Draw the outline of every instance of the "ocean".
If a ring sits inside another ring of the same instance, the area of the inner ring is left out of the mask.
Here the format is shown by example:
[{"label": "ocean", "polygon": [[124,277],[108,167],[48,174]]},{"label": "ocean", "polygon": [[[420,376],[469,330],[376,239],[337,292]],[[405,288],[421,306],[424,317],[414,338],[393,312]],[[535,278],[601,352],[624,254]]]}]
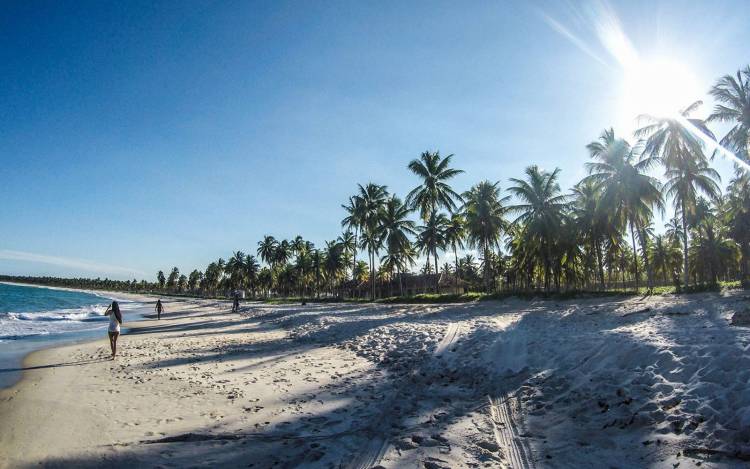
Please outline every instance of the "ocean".
[{"label": "ocean", "polygon": [[[52,288],[0,283],[0,387],[11,386],[20,376],[22,358],[29,352],[54,345],[105,336],[109,318],[103,314],[113,298],[96,293]],[[144,304],[117,298],[126,323],[141,318],[145,308]]]}]

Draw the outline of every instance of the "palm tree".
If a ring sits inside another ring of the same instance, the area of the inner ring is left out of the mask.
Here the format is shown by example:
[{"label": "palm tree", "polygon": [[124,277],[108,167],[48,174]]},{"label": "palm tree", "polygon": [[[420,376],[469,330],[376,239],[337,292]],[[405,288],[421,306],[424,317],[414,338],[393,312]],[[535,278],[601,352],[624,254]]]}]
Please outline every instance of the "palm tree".
[{"label": "palm tree", "polygon": [[344,252],[347,256],[352,256],[353,261],[352,266],[352,270],[356,262],[357,240],[356,235],[352,231],[348,229],[340,235],[336,240],[342,245]]},{"label": "palm tree", "polygon": [[335,284],[346,268],[346,264],[343,257],[344,248],[341,244],[335,241],[327,241],[324,256],[324,270],[329,283],[331,293],[334,294]]},{"label": "palm tree", "polygon": [[583,232],[583,238],[587,241],[596,260],[601,290],[605,288],[604,263],[602,247],[606,239],[609,222],[606,210],[602,203],[602,189],[592,181],[585,181],[578,184],[572,189],[574,200],[572,207],[572,212],[577,224]]},{"label": "palm tree", "polygon": [[[445,232],[449,224],[449,220],[445,214],[441,213],[433,212],[426,221],[424,225],[418,228],[419,232],[415,245],[419,249],[427,255],[427,263],[429,264],[430,254],[434,257],[435,273],[439,274],[437,250],[445,248]],[[439,275],[436,276],[435,292],[439,292]]]},{"label": "palm tree", "polygon": [[664,284],[668,284],[668,280],[675,268],[675,264],[679,264],[681,255],[674,244],[669,239],[667,235],[656,235],[650,248],[651,263],[656,271],[662,273],[662,280]]},{"label": "palm tree", "polygon": [[163,290],[165,286],[166,280],[165,276],[163,272],[164,271],[159,270],[157,274],[157,279],[159,286],[160,290]]},{"label": "palm tree", "polygon": [[360,238],[360,246],[368,251],[369,256],[370,268],[371,298],[375,300],[375,261],[378,251],[382,246],[384,233],[383,232],[381,223],[383,210],[388,194],[386,186],[369,183],[365,186],[359,185],[359,196],[362,206],[362,214]]},{"label": "palm tree", "polygon": [[354,195],[349,198],[348,205],[342,205],[341,207],[345,209],[348,215],[342,220],[341,224],[343,228],[350,232],[354,229],[353,244],[350,251],[352,254],[352,269],[354,270],[357,264],[356,257],[358,246],[358,238],[364,223],[366,208],[363,199],[358,195]]},{"label": "palm tree", "polygon": [[679,166],[667,170],[666,175],[668,179],[665,188],[666,196],[673,198],[675,209],[682,215],[682,226],[684,257],[684,279],[685,287],[689,287],[689,259],[688,252],[689,248],[688,225],[689,218],[695,213],[697,194],[699,190],[708,196],[715,199],[720,195],[720,189],[715,180],[721,179],[718,172],[708,166],[707,162],[697,159],[685,159]]},{"label": "palm tree", "polygon": [[453,213],[456,208],[456,201],[462,202],[461,196],[453,190],[447,181],[464,171],[448,167],[454,154],[449,155],[444,158],[440,156],[438,152],[423,152],[418,159],[414,159],[408,164],[408,168],[415,174],[422,179],[422,184],[413,189],[407,196],[407,203],[414,209],[418,209],[421,217],[425,221],[438,209],[442,207]]},{"label": "palm tree", "polygon": [[648,287],[652,288],[653,279],[648,256],[646,233],[643,229],[653,217],[653,207],[663,210],[663,202],[659,182],[646,173],[658,162],[657,158],[642,155],[625,140],[616,138],[612,128],[602,132],[598,141],[590,143],[587,147],[594,161],[585,163],[590,174],[583,181],[592,181],[602,188],[602,203],[611,217],[612,223],[623,228],[629,224],[633,250],[636,288],[638,288],[637,251],[635,237],[637,232],[641,245],[644,264],[648,273]]},{"label": "palm tree", "polygon": [[191,292],[195,292],[203,278],[203,273],[196,269],[190,273],[188,280],[188,288]]},{"label": "palm tree", "polygon": [[285,267],[292,255],[292,247],[288,240],[282,240],[277,246],[275,250],[274,254],[273,265]]},{"label": "palm tree", "polygon": [[210,293],[215,291],[217,287],[218,281],[220,275],[218,266],[216,262],[211,262],[205,269],[204,281],[202,284],[203,289]]},{"label": "palm tree", "polygon": [[260,266],[255,257],[249,254],[245,257],[244,264],[244,276],[252,293],[254,298],[256,292],[258,276]]},{"label": "palm tree", "polygon": [[236,251],[229,259],[226,266],[226,271],[228,272],[232,289],[237,290],[242,288],[245,276],[245,254],[241,251]]},{"label": "palm tree", "polygon": [[303,236],[297,235],[294,240],[290,243],[290,249],[293,254],[298,254],[304,250],[307,246],[306,243],[302,237]]},{"label": "palm tree", "polygon": [[[508,199],[508,197],[503,198],[500,191],[499,182],[492,183],[488,181],[481,181],[461,196],[464,200],[463,212],[466,222],[467,239],[470,246],[478,249],[483,257],[488,259],[493,248],[498,247],[503,233],[507,226],[504,216],[506,209],[503,205]],[[490,288],[489,281],[490,267],[485,262],[484,275],[485,291],[489,292]]]},{"label": "palm tree", "polygon": [[177,287],[179,292],[183,292],[187,286],[188,280],[187,275],[186,277],[184,274],[180,275],[177,281]]},{"label": "palm tree", "polygon": [[260,258],[268,265],[272,265],[275,260],[275,253],[278,243],[274,237],[269,235],[265,235],[262,241],[258,242],[258,246],[257,253]]},{"label": "palm tree", "polygon": [[402,282],[401,275],[411,260],[409,254],[414,251],[411,248],[410,235],[416,235],[415,223],[407,217],[411,211],[409,207],[400,200],[396,195],[392,195],[387,201],[382,210],[381,226],[383,237],[383,241],[386,248],[386,255],[381,259],[391,271],[395,269],[399,276],[399,282],[402,287]]},{"label": "palm tree", "polygon": [[179,270],[177,267],[173,267],[173,268],[168,277],[167,282],[167,287],[171,290],[173,291],[177,285],[177,282],[179,278],[180,272],[179,274]]},{"label": "palm tree", "polygon": [[727,237],[727,230],[717,215],[718,209],[723,205],[719,202],[713,206],[706,200],[702,198],[698,202],[697,214],[693,222],[693,226],[695,234],[695,242],[691,249],[694,259],[694,272],[702,279],[708,279],[712,285],[716,285],[720,274],[728,271],[740,256],[740,249],[737,243]]},{"label": "palm tree", "polygon": [[750,173],[749,172],[739,173],[731,180],[727,190],[727,195],[724,213],[724,220],[728,228],[728,234],[738,243],[742,256],[740,264],[740,274],[743,285],[750,283]]},{"label": "palm tree", "polygon": [[675,216],[668,221],[665,225],[665,234],[669,240],[671,244],[675,243],[680,244],[683,237],[682,231],[682,227],[680,217]]},{"label": "palm tree", "polygon": [[260,271],[258,275],[258,283],[261,288],[265,293],[266,297],[270,295],[273,284],[273,274],[271,270],[267,267],[263,267]]},{"label": "palm tree", "polygon": [[730,122],[735,124],[720,141],[721,145],[735,153],[739,157],[750,163],[750,65],[736,72],[736,77],[725,75],[715,84],[709,92],[717,103],[712,114],[708,117],[707,122]]},{"label": "palm tree", "polygon": [[545,289],[549,290],[554,240],[562,225],[568,196],[563,195],[558,182],[559,168],[550,173],[539,169],[535,164],[526,168],[525,172],[527,176],[526,180],[513,178],[509,180],[517,185],[509,187],[509,191],[523,203],[508,207],[509,211],[520,213],[513,224],[521,224],[524,228],[523,236],[526,240],[538,246],[544,267]]},{"label": "palm tree", "polygon": [[[667,197],[672,198],[676,213],[680,213],[682,220],[684,259],[684,282],[686,289],[689,285],[689,244],[687,224],[694,211],[698,190],[715,199],[721,191],[715,180],[720,180],[719,174],[709,166],[703,151],[703,142],[682,124],[682,120],[675,118],[658,118],[643,116],[651,123],[635,132],[637,136],[647,137],[644,152],[653,157],[660,157],[666,168],[667,181],[664,190]],[[688,120],[694,127],[699,129],[707,135],[713,137],[701,119],[689,119],[689,114],[703,102],[697,101],[681,112],[681,117]]]},{"label": "palm tree", "polygon": [[466,234],[465,220],[462,214],[453,214],[445,228],[444,237],[445,245],[450,246],[454,254],[455,265],[454,266],[454,289],[457,290],[459,273],[457,252],[458,248],[464,249],[464,241]]}]

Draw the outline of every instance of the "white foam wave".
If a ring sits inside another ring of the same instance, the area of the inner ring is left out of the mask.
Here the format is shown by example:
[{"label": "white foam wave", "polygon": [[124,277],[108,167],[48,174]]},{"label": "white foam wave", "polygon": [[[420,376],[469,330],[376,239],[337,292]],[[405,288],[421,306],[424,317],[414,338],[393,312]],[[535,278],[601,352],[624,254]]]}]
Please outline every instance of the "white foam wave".
[{"label": "white foam wave", "polygon": [[[26,337],[101,329],[105,327],[109,320],[104,314],[108,304],[98,304],[78,308],[53,310],[37,312],[12,312],[5,314],[0,314],[0,340],[6,339],[18,339]],[[139,308],[137,303],[131,302],[121,308],[124,312]]]}]

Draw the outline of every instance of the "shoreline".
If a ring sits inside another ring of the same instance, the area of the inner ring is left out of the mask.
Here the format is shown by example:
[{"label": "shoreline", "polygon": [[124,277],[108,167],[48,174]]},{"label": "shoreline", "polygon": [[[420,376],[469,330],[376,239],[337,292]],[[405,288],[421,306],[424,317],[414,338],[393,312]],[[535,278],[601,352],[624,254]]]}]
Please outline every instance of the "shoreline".
[{"label": "shoreline", "polygon": [[[23,379],[23,372],[27,367],[25,363],[29,356],[37,352],[88,342],[97,341],[106,329],[103,325],[101,329],[88,329],[88,330],[29,336],[21,339],[9,339],[0,343],[0,391],[12,387]],[[6,282],[0,282],[11,285],[88,293],[109,300],[125,300],[139,304],[134,311],[128,311],[128,323],[135,323],[147,318],[149,313],[147,307],[151,300],[146,295],[128,294],[120,292],[104,291],[97,293],[88,290]],[[10,350],[2,350],[4,343]],[[126,332],[131,328],[125,327]]]}]

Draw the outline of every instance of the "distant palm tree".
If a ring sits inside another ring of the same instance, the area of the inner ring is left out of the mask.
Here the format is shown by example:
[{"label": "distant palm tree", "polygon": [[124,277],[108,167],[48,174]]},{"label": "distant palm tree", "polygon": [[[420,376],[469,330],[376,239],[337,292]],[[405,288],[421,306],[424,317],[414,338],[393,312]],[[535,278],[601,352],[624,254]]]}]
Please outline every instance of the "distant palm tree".
[{"label": "distant palm tree", "polygon": [[572,206],[572,214],[581,232],[582,237],[590,247],[590,251],[596,260],[601,290],[605,288],[602,246],[605,241],[608,222],[606,210],[602,203],[602,190],[592,181],[585,181],[576,185],[572,190],[574,200]]},{"label": "distant palm tree", "polygon": [[203,277],[203,273],[195,269],[190,274],[188,280],[188,289],[192,292],[196,291]]},{"label": "distant palm tree", "polygon": [[235,290],[241,289],[243,287],[245,276],[245,254],[241,251],[237,251],[228,259],[226,266],[226,270],[229,276],[231,288]]},{"label": "distant palm tree", "polygon": [[273,272],[267,267],[262,267],[258,275],[258,283],[265,295],[268,296],[270,295],[273,284]]},{"label": "distant palm tree", "polygon": [[324,270],[329,283],[331,293],[335,295],[335,286],[337,282],[341,277],[346,268],[346,264],[343,255],[344,250],[343,245],[335,241],[327,241],[324,256]]},{"label": "distant palm tree", "polygon": [[723,218],[728,228],[729,235],[736,240],[739,245],[741,254],[740,269],[740,273],[741,279],[744,285],[750,284],[750,173],[746,172],[739,172],[730,182],[727,192],[727,196]]},{"label": "distant palm tree", "polygon": [[418,209],[421,217],[425,221],[436,211],[442,207],[451,212],[456,210],[456,202],[462,202],[461,196],[453,190],[447,181],[464,171],[449,167],[453,154],[441,158],[438,152],[423,152],[418,159],[414,159],[408,164],[408,168],[415,174],[422,179],[422,184],[411,191],[407,196],[407,203],[414,209]]},{"label": "distant palm tree", "polygon": [[[445,248],[445,232],[449,224],[449,220],[445,214],[433,212],[425,222],[423,226],[418,227],[419,233],[415,245],[421,252],[426,253],[428,265],[431,254],[433,256],[435,269],[435,273],[439,274],[438,266],[438,258],[437,251]],[[439,275],[436,278],[435,291],[439,293]]]},{"label": "distant palm tree", "polygon": [[516,184],[507,189],[523,203],[510,206],[507,210],[520,214],[513,224],[519,224],[524,227],[524,237],[527,241],[537,246],[543,261],[544,269],[545,289],[549,290],[550,286],[553,251],[555,239],[561,228],[565,215],[567,196],[563,195],[558,182],[559,168],[550,173],[539,169],[535,164],[526,168],[526,180],[511,178],[510,181]]},{"label": "distant palm tree", "polygon": [[208,293],[215,292],[218,284],[219,276],[219,270],[218,266],[216,262],[212,262],[205,268],[204,280],[202,284],[203,289]]},{"label": "distant palm tree", "polygon": [[179,270],[177,267],[173,267],[173,268],[168,277],[167,282],[167,286],[170,290],[174,291],[175,287],[176,288],[180,273],[179,274]]},{"label": "distant palm tree", "polygon": [[[502,205],[509,199],[501,197],[499,182],[492,183],[488,181],[481,181],[461,196],[464,200],[463,212],[466,222],[467,239],[470,246],[477,248],[484,258],[488,258],[491,254],[493,248],[498,247],[503,233],[507,226],[504,216],[507,209]],[[490,288],[489,281],[490,270],[488,264],[485,262],[484,275],[484,281],[485,291],[489,292]]]},{"label": "distant palm tree", "polygon": [[666,170],[667,182],[664,189],[667,196],[673,199],[676,208],[682,216],[682,227],[684,255],[684,280],[686,288],[689,283],[689,255],[688,219],[695,211],[697,195],[699,190],[710,197],[717,198],[721,192],[716,180],[720,179],[718,172],[708,166],[707,162],[697,159],[684,159],[678,167]]},{"label": "distant palm tree", "polygon": [[659,181],[646,173],[658,162],[657,158],[639,155],[637,150],[624,140],[616,138],[613,129],[604,130],[598,141],[586,145],[594,161],[585,163],[590,174],[583,181],[591,180],[602,188],[603,196],[602,201],[611,218],[612,223],[624,228],[629,223],[633,248],[633,264],[635,271],[636,288],[638,287],[637,252],[635,237],[637,232],[641,245],[644,263],[649,275],[649,288],[652,287],[653,280],[648,257],[648,242],[644,228],[652,219],[654,206],[663,211],[663,202]]},{"label": "distant palm tree", "polygon": [[450,246],[454,254],[454,258],[455,262],[454,267],[454,288],[457,289],[458,285],[459,272],[457,250],[464,248],[464,240],[466,236],[466,223],[463,215],[457,213],[452,215],[445,229],[444,236],[445,245]]},{"label": "distant palm tree", "polygon": [[711,89],[710,93],[717,103],[712,114],[708,117],[707,122],[729,122],[735,124],[720,142],[724,147],[734,152],[739,157],[750,163],[750,65],[741,70],[738,70],[735,77],[728,75],[723,76]]},{"label": "distant palm tree", "polygon": [[244,264],[244,276],[252,293],[254,298],[256,291],[257,287],[257,283],[260,266],[255,257],[249,254],[245,257]]},{"label": "distant palm tree", "polygon": [[699,208],[693,221],[695,236],[695,242],[691,250],[694,260],[694,271],[700,279],[706,279],[713,285],[718,284],[719,273],[727,271],[736,261],[740,256],[740,249],[737,243],[726,236],[727,230],[720,222],[717,216],[717,210],[721,203],[716,204],[712,206],[707,200],[700,198],[697,204]]},{"label": "distant palm tree", "polygon": [[157,279],[159,286],[160,290],[163,290],[165,286],[166,280],[166,278],[163,271],[159,270],[157,274]]},{"label": "distant palm tree", "polygon": [[680,244],[683,237],[682,230],[682,226],[680,218],[681,217],[675,216],[668,221],[665,225],[665,234],[669,240],[670,243],[675,243]]},{"label": "distant palm tree", "polygon": [[302,236],[298,235],[294,238],[290,244],[290,248],[292,253],[296,255],[305,250],[307,246]]},{"label": "distant palm tree", "polygon": [[356,235],[352,231],[348,229],[338,237],[337,241],[342,244],[344,252],[347,256],[351,256],[352,260],[352,270],[356,262],[357,240]]},{"label": "distant palm tree", "polygon": [[371,183],[364,186],[359,185],[359,196],[362,206],[362,216],[360,238],[360,247],[367,250],[369,255],[370,269],[371,299],[375,300],[375,260],[379,250],[382,246],[384,234],[382,228],[382,215],[388,194],[386,186]]},{"label": "distant palm tree", "polygon": [[368,263],[364,261],[358,261],[355,267],[354,276],[354,280],[358,283],[365,282],[368,278],[368,274],[369,270]]},{"label": "distant palm tree", "polygon": [[360,195],[355,195],[350,197],[347,205],[342,205],[348,215],[342,220],[341,224],[343,228],[350,232],[353,230],[354,236],[353,248],[351,248],[352,260],[352,269],[354,270],[357,264],[356,257],[357,251],[359,244],[358,238],[363,227],[366,213],[366,208],[363,200]]},{"label": "distant palm tree", "polygon": [[412,220],[408,219],[410,212],[409,207],[400,200],[396,195],[392,195],[387,201],[382,209],[381,218],[381,229],[383,233],[385,246],[391,254],[400,251],[402,247],[410,244],[409,235],[416,235],[415,224]]},{"label": "distant palm tree", "polygon": [[652,265],[656,271],[660,271],[662,275],[662,280],[664,284],[668,284],[668,279],[674,271],[676,266],[680,263],[680,254],[676,245],[669,240],[667,236],[663,235],[656,235],[650,247],[650,253]]},{"label": "distant palm tree", "polygon": [[275,261],[275,253],[278,243],[274,237],[269,235],[265,235],[262,241],[258,242],[258,246],[257,253],[260,258],[268,265],[272,265]]},{"label": "distant palm tree", "polygon": [[181,275],[180,275],[177,281],[177,285],[178,291],[182,292],[186,289],[188,281],[188,278],[183,274]]},{"label": "distant palm tree", "polygon": [[[720,180],[719,174],[709,166],[703,151],[703,142],[683,125],[683,121],[675,118],[657,118],[645,116],[650,124],[636,131],[636,135],[647,138],[644,152],[653,157],[660,157],[666,168],[667,181],[664,190],[667,197],[672,198],[676,212],[681,213],[683,238],[684,260],[683,270],[685,287],[689,287],[689,242],[687,225],[690,216],[694,213],[698,190],[715,199],[721,192],[715,180]],[[681,112],[681,117],[690,121],[692,125],[713,139],[713,134],[709,131],[702,120],[689,118],[690,113],[703,103],[697,101]]]}]

